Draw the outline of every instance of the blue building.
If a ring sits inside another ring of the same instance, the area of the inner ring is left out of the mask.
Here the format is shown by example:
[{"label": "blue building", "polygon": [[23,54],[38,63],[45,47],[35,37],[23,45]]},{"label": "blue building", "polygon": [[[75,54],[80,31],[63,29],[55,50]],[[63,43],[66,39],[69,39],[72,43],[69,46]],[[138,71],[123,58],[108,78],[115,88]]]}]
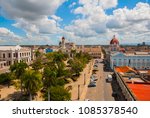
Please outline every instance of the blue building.
[{"label": "blue building", "polygon": [[49,48],[46,48],[45,51],[45,53],[48,53],[53,52],[53,49]]}]

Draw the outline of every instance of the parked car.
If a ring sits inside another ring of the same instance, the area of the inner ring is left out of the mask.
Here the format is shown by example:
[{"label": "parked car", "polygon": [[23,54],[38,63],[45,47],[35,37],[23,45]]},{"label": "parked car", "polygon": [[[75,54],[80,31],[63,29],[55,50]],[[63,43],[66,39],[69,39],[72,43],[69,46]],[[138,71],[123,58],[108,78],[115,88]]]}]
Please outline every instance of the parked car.
[{"label": "parked car", "polygon": [[87,86],[90,87],[96,87],[96,83],[94,82],[89,82],[91,83]]},{"label": "parked car", "polygon": [[92,79],[91,78],[90,83],[96,83],[96,81]]},{"label": "parked car", "polygon": [[112,80],[112,75],[110,73],[107,77],[106,81],[109,82],[113,81]]},{"label": "parked car", "polygon": [[90,78],[91,78],[91,80],[95,81],[99,80],[97,78],[92,75]]}]

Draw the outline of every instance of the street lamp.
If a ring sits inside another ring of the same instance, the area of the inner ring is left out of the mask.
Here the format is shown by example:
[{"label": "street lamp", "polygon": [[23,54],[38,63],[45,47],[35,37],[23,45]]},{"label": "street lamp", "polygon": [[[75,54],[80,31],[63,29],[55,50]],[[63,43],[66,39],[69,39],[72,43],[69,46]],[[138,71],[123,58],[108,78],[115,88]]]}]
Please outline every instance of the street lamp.
[{"label": "street lamp", "polygon": [[84,72],[84,86],[86,83],[86,74]]},{"label": "street lamp", "polygon": [[78,100],[80,100],[80,85],[78,85]]}]

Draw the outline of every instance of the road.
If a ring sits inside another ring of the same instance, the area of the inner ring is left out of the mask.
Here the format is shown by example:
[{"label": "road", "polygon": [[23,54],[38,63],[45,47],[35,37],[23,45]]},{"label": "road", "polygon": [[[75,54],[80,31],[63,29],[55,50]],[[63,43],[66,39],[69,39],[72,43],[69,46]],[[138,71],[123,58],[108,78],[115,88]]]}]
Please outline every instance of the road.
[{"label": "road", "polygon": [[[96,87],[88,87],[88,88],[87,92],[86,97],[85,99],[89,99],[91,101],[114,101],[114,98],[112,96],[112,90],[111,83],[107,83],[106,81],[107,75],[111,73],[112,72],[104,72],[103,69],[103,65],[104,67],[103,63],[99,63],[98,64],[98,71],[96,73],[98,79],[96,83]],[[102,60],[98,60],[100,61],[102,62]]]}]

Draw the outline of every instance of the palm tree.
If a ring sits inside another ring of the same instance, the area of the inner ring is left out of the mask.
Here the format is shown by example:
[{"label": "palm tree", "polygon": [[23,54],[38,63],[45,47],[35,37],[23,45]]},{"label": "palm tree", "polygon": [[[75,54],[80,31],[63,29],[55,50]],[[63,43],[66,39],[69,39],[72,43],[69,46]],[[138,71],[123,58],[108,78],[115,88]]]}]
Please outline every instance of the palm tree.
[{"label": "palm tree", "polygon": [[27,91],[27,92],[29,95],[30,102],[32,99],[32,95],[36,93],[41,87],[42,83],[42,76],[39,72],[32,70],[27,70],[22,77],[24,87]]},{"label": "palm tree", "polygon": [[57,85],[56,84],[57,70],[57,69],[54,63],[51,63],[51,66],[46,66],[44,69],[43,75],[44,77],[44,86],[48,91],[48,101],[50,101],[50,87]]},{"label": "palm tree", "polygon": [[25,71],[28,66],[25,62],[21,61],[20,63],[16,63],[10,66],[10,71],[15,74],[16,78],[19,79],[21,84],[20,83],[21,87],[20,85],[21,89],[21,95],[22,93],[22,81],[21,77],[25,72]]}]

